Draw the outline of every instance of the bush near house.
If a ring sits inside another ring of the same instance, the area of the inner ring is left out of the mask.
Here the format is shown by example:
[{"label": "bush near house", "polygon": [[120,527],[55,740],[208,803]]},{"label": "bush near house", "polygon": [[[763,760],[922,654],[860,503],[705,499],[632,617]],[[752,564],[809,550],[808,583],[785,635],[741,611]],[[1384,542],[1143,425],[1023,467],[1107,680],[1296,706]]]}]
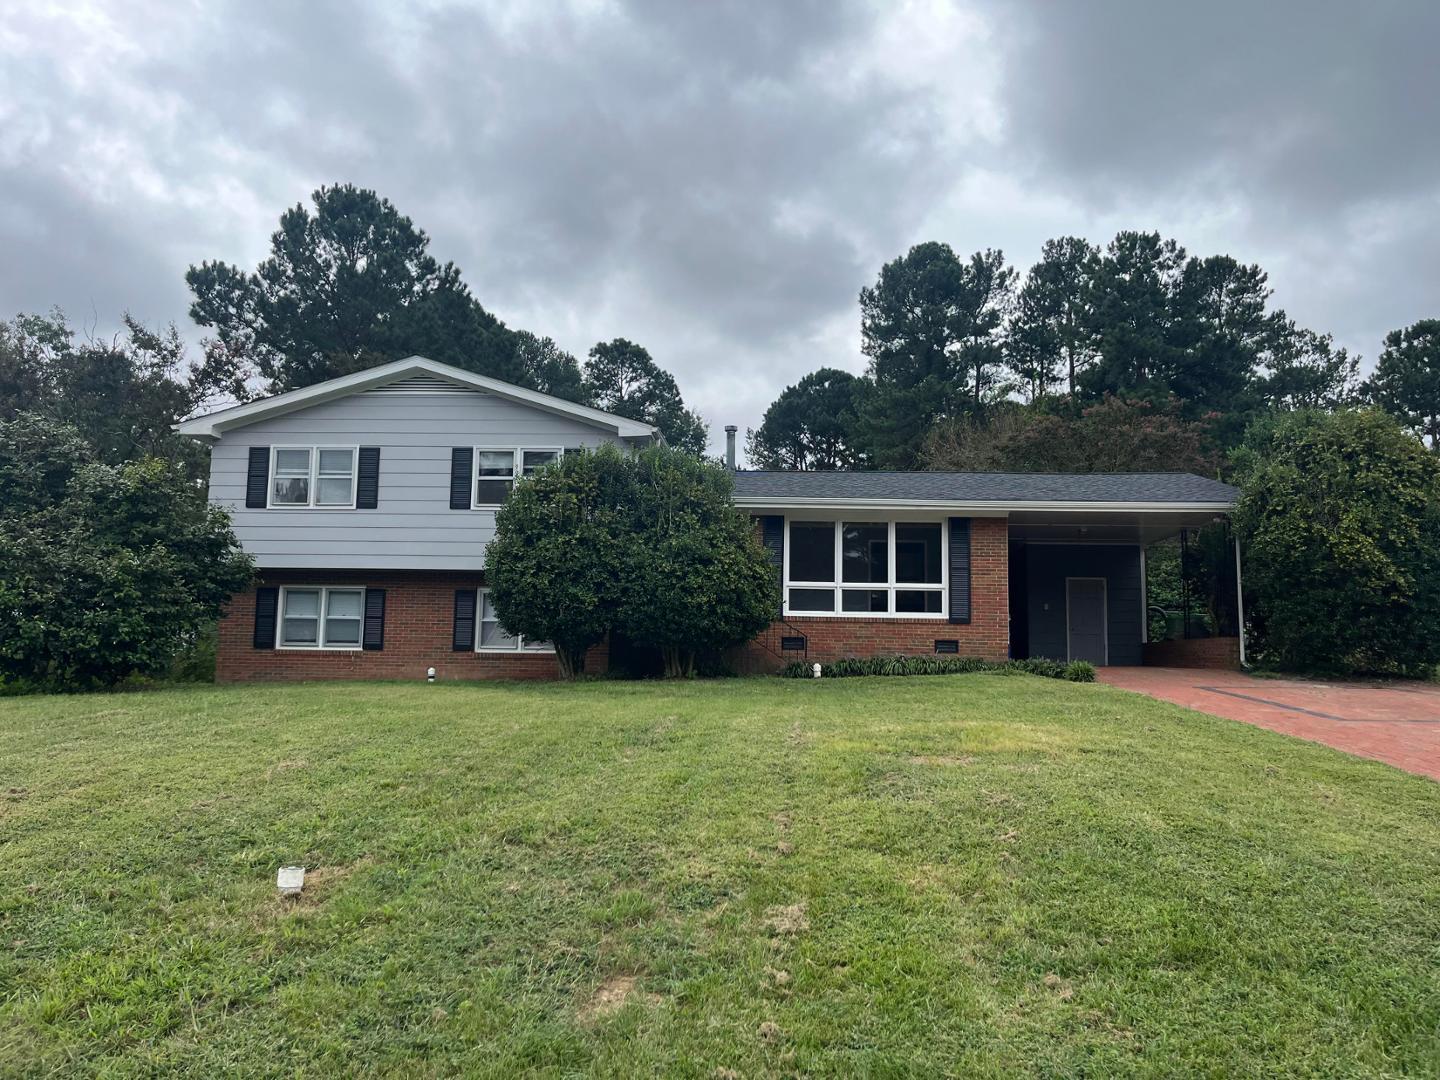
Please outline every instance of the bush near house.
[{"label": "bush near house", "polygon": [[[975,657],[897,656],[846,658],[821,665],[821,677],[894,676],[988,673],[1005,675],[1024,674],[1083,683],[1095,682],[1095,667],[1086,661],[1064,661],[1034,658],[997,662]],[[788,678],[813,678],[813,663],[795,660],[780,670],[780,676]]]},{"label": "bush near house", "polygon": [[1300,412],[1255,426],[1236,457],[1242,494],[1233,517],[1246,553],[1245,583],[1252,647],[1261,660],[1288,669],[1335,674],[1366,673],[1425,675],[1440,661],[1440,460],[1389,416],[1373,409],[1332,413]]},{"label": "bush near house", "polygon": [[748,640],[769,624],[779,604],[773,571],[745,516],[732,506],[732,479],[724,468],[677,450],[657,446],[632,457],[610,447],[571,456],[521,482],[497,516],[496,536],[487,549],[487,579],[499,618],[511,632],[555,644],[563,678],[582,674],[585,651],[618,629],[631,641],[660,650],[667,676],[694,675],[698,657]]},{"label": "bush near house", "polygon": [[178,465],[150,457],[113,466],[95,462],[92,451],[73,428],[31,414],[0,424],[0,683],[8,687],[67,690],[111,686],[133,675],[160,676],[205,627],[218,618],[227,599],[250,583],[254,564],[233,538],[225,512],[208,505],[204,496]]}]

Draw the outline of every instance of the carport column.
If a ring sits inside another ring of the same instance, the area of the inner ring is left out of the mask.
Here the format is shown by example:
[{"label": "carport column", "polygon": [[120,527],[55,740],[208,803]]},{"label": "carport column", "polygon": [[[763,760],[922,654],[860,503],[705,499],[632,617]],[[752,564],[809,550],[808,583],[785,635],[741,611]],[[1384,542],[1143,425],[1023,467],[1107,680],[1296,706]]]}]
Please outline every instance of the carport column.
[{"label": "carport column", "polygon": [[1242,668],[1247,666],[1246,655],[1246,642],[1244,620],[1243,589],[1241,571],[1241,553],[1238,532],[1234,536],[1235,561],[1237,580],[1237,622],[1239,653],[1239,657]]}]

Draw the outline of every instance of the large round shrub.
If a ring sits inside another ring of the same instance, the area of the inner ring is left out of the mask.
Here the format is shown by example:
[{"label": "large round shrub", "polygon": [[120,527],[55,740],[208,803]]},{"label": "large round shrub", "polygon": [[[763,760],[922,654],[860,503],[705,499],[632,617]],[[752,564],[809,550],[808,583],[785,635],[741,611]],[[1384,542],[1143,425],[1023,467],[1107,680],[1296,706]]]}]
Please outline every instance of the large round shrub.
[{"label": "large round shrub", "polygon": [[779,595],[773,566],[756,536],[752,520],[733,506],[733,479],[727,469],[684,452],[661,446],[642,451],[634,461],[635,490],[630,521],[631,568],[616,625],[633,641],[659,649],[668,678],[694,674],[698,654],[718,651],[750,640],[772,622],[779,608]]},{"label": "large round shrub", "polygon": [[0,682],[46,689],[77,689],[111,685],[131,675],[155,675],[167,671],[175,655],[221,614],[225,601],[251,581],[253,563],[237,544],[224,511],[207,504],[204,492],[178,466],[151,457],[115,466],[98,463],[75,430],[38,417],[0,423]]},{"label": "large round shrub", "polygon": [[1376,410],[1294,414],[1254,427],[1237,455],[1242,495],[1234,514],[1246,559],[1244,575],[1254,647],[1263,660],[1290,669],[1334,673],[1428,674],[1440,660],[1440,460],[1389,417]]}]

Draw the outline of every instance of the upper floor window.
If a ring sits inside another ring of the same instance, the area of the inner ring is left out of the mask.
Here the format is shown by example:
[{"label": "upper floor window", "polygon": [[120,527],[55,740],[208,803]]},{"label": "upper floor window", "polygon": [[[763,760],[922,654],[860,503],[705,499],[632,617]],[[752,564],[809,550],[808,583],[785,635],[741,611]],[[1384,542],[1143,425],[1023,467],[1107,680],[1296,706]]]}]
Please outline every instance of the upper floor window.
[{"label": "upper floor window", "polygon": [[876,521],[787,521],[785,611],[795,614],[942,616],[945,604],[944,527],[941,523]]},{"label": "upper floor window", "polygon": [[495,448],[477,448],[475,455],[476,467],[475,491],[473,503],[475,507],[494,507],[503,503],[508,497],[517,477],[529,476],[541,468],[559,460],[564,450],[559,449]]},{"label": "upper floor window", "polygon": [[273,452],[269,506],[273,508],[353,508],[355,504],[356,447],[274,447]]}]

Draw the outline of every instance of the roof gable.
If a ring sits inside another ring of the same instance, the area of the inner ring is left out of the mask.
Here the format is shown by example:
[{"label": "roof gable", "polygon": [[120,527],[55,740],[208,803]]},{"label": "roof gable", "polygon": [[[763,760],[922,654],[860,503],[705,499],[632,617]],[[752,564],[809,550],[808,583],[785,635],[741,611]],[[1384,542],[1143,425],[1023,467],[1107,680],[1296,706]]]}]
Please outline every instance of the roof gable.
[{"label": "roof gable", "polygon": [[375,392],[414,394],[433,393],[485,393],[545,411],[562,415],[630,440],[653,440],[658,434],[653,426],[418,356],[414,356],[291,391],[210,413],[175,425],[176,432],[203,440],[218,440],[227,431],[358,393]]}]

